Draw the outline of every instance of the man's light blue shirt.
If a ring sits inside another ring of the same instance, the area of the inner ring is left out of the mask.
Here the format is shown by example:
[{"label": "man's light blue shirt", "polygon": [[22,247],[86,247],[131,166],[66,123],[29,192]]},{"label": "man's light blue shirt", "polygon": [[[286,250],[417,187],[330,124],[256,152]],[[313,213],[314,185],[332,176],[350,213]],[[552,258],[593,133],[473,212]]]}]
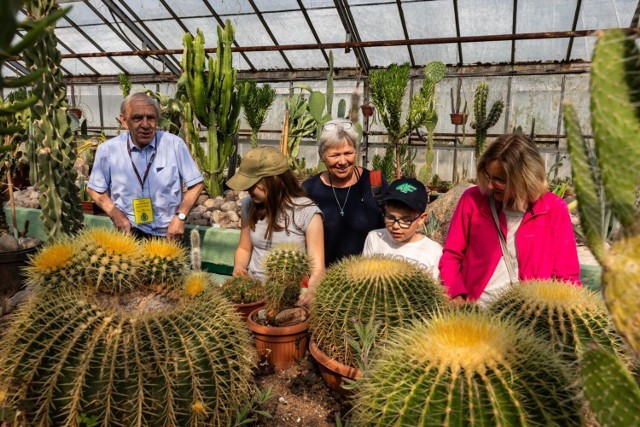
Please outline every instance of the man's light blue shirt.
[{"label": "man's light blue shirt", "polygon": [[[101,144],[97,150],[93,167],[87,187],[101,193],[109,191],[110,197],[118,209],[125,213],[133,226],[146,233],[159,236],[165,236],[169,224],[179,207],[183,196],[183,186],[190,187],[204,180],[184,141],[171,133],[156,130],[156,137],[146,146],[140,149],[134,145],[129,138],[129,132],[124,133]],[[154,222],[142,224],[135,224],[133,200],[139,198],[151,198]],[[141,186],[132,165],[132,160],[142,180],[155,148],[156,153],[143,186]],[[131,150],[131,158],[127,149],[128,139]]]}]

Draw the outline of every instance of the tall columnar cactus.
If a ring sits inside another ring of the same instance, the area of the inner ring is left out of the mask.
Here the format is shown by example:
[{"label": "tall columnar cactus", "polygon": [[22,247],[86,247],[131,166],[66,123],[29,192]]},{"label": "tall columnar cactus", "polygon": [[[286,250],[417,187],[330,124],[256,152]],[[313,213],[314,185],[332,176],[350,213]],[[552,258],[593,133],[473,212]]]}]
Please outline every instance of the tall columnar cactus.
[{"label": "tall columnar cactus", "polygon": [[242,104],[244,116],[252,131],[251,139],[250,141],[253,148],[257,147],[258,143],[258,133],[265,121],[267,112],[275,100],[276,92],[269,84],[265,84],[258,88],[256,81],[247,81],[243,83],[244,87],[244,96],[242,99]]},{"label": "tall columnar cactus", "polygon": [[598,295],[585,288],[575,286],[567,283],[550,280],[531,280],[512,287],[498,297],[490,307],[490,311],[499,316],[513,321],[521,327],[528,328],[533,332],[552,344],[557,353],[571,361],[577,360],[588,346],[594,342],[623,356],[623,346],[621,337],[614,330],[605,307]]},{"label": "tall columnar cactus", "polygon": [[201,245],[201,239],[198,230],[193,229],[190,233],[190,264],[191,270],[196,271],[200,271],[202,266]]},{"label": "tall columnar cactus", "polygon": [[448,305],[442,286],[433,279],[431,275],[424,272],[414,265],[402,260],[381,256],[352,257],[335,264],[328,269],[323,279],[314,291],[314,303],[311,307],[312,322],[310,328],[318,347],[326,354],[342,363],[352,366],[358,366],[358,361],[348,342],[348,337],[356,337],[357,333],[353,319],[359,320],[365,323],[372,319],[382,325],[378,328],[377,342],[386,339],[392,331],[412,319],[430,316],[431,312],[443,309]]},{"label": "tall columnar cactus", "polygon": [[[592,60],[591,75],[591,112],[594,143],[593,157],[591,147],[583,138],[575,110],[566,104],[564,119],[581,222],[590,248],[603,267],[602,285],[605,303],[617,328],[637,355],[640,351],[640,252],[640,217],[638,213],[638,190],[640,183],[640,146],[637,142],[640,132],[640,53],[634,37],[628,36],[621,30],[608,30],[599,34]],[[638,424],[637,415],[640,404],[640,391],[622,364],[616,362],[614,356],[594,348],[584,354],[581,369],[585,396],[597,418],[603,425],[622,426]],[[622,224],[622,236],[607,249],[603,227],[606,207],[610,207],[612,214]]]},{"label": "tall columnar cactus", "polygon": [[388,69],[372,71],[369,78],[371,99],[376,108],[389,135],[389,146],[393,148],[395,156],[395,177],[400,178],[402,173],[401,166],[401,150],[399,146],[413,132],[419,128],[429,124],[435,128],[437,117],[434,106],[435,83],[441,79],[443,75],[444,64],[437,62],[432,62],[426,68],[422,86],[419,92],[412,98],[410,109],[403,124],[402,121],[402,114],[404,98],[409,80],[410,74],[409,64],[398,65],[392,64]]},{"label": "tall columnar cactus", "polygon": [[[184,271],[174,271],[170,264],[184,257],[171,246],[162,246],[162,242],[149,242],[146,248],[136,243],[131,251],[129,242],[119,232],[103,230],[112,237],[85,232],[78,243],[68,239],[51,243],[32,260],[29,275],[33,288],[33,297],[17,311],[0,340],[0,413],[21,412],[24,425],[79,426],[82,418],[95,417],[101,425],[176,425],[225,425],[247,399],[250,389],[253,347],[249,333],[231,305],[211,283],[207,273],[195,272],[185,276]],[[152,253],[153,265],[168,265],[166,276],[141,273],[134,289],[121,286],[123,279],[116,270],[128,275],[134,271],[134,260],[148,257]],[[171,293],[157,287],[158,280],[166,281],[172,270],[175,274]],[[102,267],[108,272],[97,279],[93,272]],[[79,270],[90,273],[70,283]]]},{"label": "tall columnar cactus", "polygon": [[[62,235],[75,233],[83,227],[83,213],[80,205],[79,190],[76,184],[77,172],[73,166],[76,159],[76,149],[66,113],[68,105],[66,99],[66,90],[60,66],[61,56],[53,29],[48,28],[38,39],[34,45],[24,51],[25,65],[30,69],[45,70],[36,80],[33,94],[38,97],[38,102],[32,106],[33,130],[32,136],[38,157],[41,217],[44,227],[51,239]],[[55,0],[27,0],[26,7],[29,15],[37,19],[43,19],[60,10]]]},{"label": "tall columnar cactus", "polygon": [[267,301],[266,306],[269,317],[274,317],[282,310],[293,307],[300,295],[301,284],[304,278],[309,276],[311,268],[311,261],[308,256],[304,247],[297,245],[287,243],[274,246],[265,256],[264,263],[267,277],[265,284],[265,288]]},{"label": "tall columnar cactus", "polygon": [[488,83],[484,82],[479,84],[476,88],[474,99],[474,112],[475,118],[471,125],[472,128],[476,130],[476,142],[475,149],[476,163],[484,151],[487,133],[487,130],[496,124],[500,117],[504,108],[504,102],[500,100],[494,102],[491,107],[487,115],[487,102],[489,91],[489,87]]},{"label": "tall columnar cactus", "polygon": [[434,61],[425,65],[424,74],[424,80],[419,101],[424,105],[421,109],[421,113],[427,115],[424,124],[427,130],[427,144],[425,154],[425,163],[420,169],[418,177],[426,187],[429,183],[433,175],[433,163],[435,154],[433,148],[434,138],[433,134],[438,121],[438,117],[436,109],[435,85],[443,79],[446,73],[446,67],[442,62]]},{"label": "tall columnar cactus", "polygon": [[[627,38],[623,31],[606,31],[599,37],[593,57],[591,77],[591,104],[595,159],[589,156],[591,149],[582,136],[575,112],[570,106],[565,106],[565,120],[581,222],[587,236],[589,245],[603,267],[603,290],[606,304],[618,329],[636,352],[640,351],[640,296],[640,252],[637,248],[640,240],[640,217],[638,213],[638,190],[640,183],[640,146],[637,142],[640,132],[640,51],[632,38]],[[614,215],[621,223],[623,230],[621,239],[612,243],[610,250],[606,250],[602,225],[605,206],[609,206]]]},{"label": "tall columnar cactus", "polygon": [[441,314],[426,322],[415,322],[410,328],[398,330],[389,340],[362,378],[355,399],[353,420],[355,425],[378,426],[498,425],[511,426],[577,426],[581,425],[580,406],[574,395],[571,378],[565,366],[549,349],[545,342],[510,323],[480,312],[461,310]]},{"label": "tall columnar cactus", "polygon": [[210,196],[222,195],[224,171],[235,148],[233,140],[238,130],[243,87],[236,84],[237,70],[233,67],[231,47],[234,41],[234,29],[230,21],[226,20],[224,29],[217,27],[218,38],[217,42],[216,59],[209,58],[207,72],[205,68],[204,34],[198,28],[195,41],[190,33],[186,33],[183,39],[184,51],[182,61],[183,74],[180,81],[185,84],[189,105],[200,124],[208,128],[207,136],[208,142],[206,154],[199,144],[195,144],[195,151],[198,162],[206,176],[205,187]]}]

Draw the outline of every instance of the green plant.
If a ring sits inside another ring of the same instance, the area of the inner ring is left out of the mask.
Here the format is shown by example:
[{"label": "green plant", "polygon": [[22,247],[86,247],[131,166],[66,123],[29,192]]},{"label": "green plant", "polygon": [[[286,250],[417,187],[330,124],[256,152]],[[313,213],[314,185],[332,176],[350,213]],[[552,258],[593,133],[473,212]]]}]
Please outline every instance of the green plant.
[{"label": "green plant", "polygon": [[590,290],[567,283],[550,280],[530,280],[508,288],[490,306],[490,311],[503,318],[511,320],[522,327],[527,328],[545,340],[551,343],[557,353],[571,361],[579,359],[585,349],[593,342],[622,356],[624,352],[621,337],[615,332],[601,298]]},{"label": "green plant", "polygon": [[181,100],[172,97],[168,95],[153,91],[147,90],[145,93],[150,97],[156,99],[160,106],[161,114],[157,126],[160,129],[180,136],[184,132],[182,128],[182,124],[184,121],[184,106]]},{"label": "green plant", "polygon": [[461,89],[462,83],[461,79],[457,79],[457,87],[455,91],[455,98],[454,95],[454,90],[453,86],[450,90],[451,114],[460,114],[467,115],[468,112],[467,102],[465,98],[464,106],[461,111],[462,91]]},{"label": "green plant", "polygon": [[282,310],[293,307],[300,295],[300,289],[301,283],[305,277],[309,276],[311,267],[311,261],[307,255],[304,247],[294,244],[282,243],[271,248],[265,256],[264,261],[266,273],[266,279],[265,283],[267,316],[272,319]]},{"label": "green plant", "polygon": [[144,256],[141,262],[143,273],[143,282],[153,285],[157,285],[169,290],[174,290],[181,287],[188,263],[187,251],[180,243],[163,239],[150,239],[141,243],[141,250]]},{"label": "green plant", "polygon": [[572,379],[563,363],[555,356],[549,353],[546,343],[512,324],[476,310],[453,310],[435,316],[429,321],[415,321],[410,327],[397,330],[359,381],[359,387],[355,397],[353,420],[356,425],[398,426],[457,425],[474,426],[478,425],[533,426],[561,425],[566,426],[581,426],[580,403],[574,397]]},{"label": "green plant", "polygon": [[271,419],[272,415],[267,411],[260,409],[266,402],[272,398],[272,387],[268,387],[263,390],[256,388],[249,400],[244,406],[236,411],[234,418],[227,421],[227,427],[235,427],[245,425],[254,425],[254,423],[260,420],[260,418],[265,419]]},{"label": "green plant", "polygon": [[[640,331],[637,326],[640,310],[640,292],[638,292],[640,264],[640,222],[638,212],[638,185],[640,181],[640,146],[636,143],[640,129],[640,53],[634,37],[628,36],[621,30],[607,30],[599,34],[592,60],[591,77],[591,115],[594,140],[592,155],[591,145],[583,138],[576,112],[570,105],[565,105],[564,118],[581,223],[591,250],[603,267],[602,284],[604,300],[615,325],[637,356],[640,351]],[[584,353],[581,369],[585,397],[600,423],[612,426],[626,426],[638,423],[637,416],[640,405],[640,390],[626,369],[611,355],[600,349],[591,349]],[[604,224],[608,222],[606,207],[610,208],[611,215],[621,223],[621,235],[607,248]],[[619,397],[626,400],[623,407],[618,404]]]},{"label": "green plant", "polygon": [[474,110],[475,120],[471,123],[471,127],[476,130],[475,158],[476,156],[476,163],[484,152],[487,133],[487,130],[496,124],[504,108],[504,102],[501,100],[495,101],[492,105],[487,115],[487,102],[489,91],[489,83],[483,82],[476,87],[474,99]]},{"label": "green plant", "polygon": [[[66,86],[63,81],[62,71],[60,67],[61,56],[53,29],[47,29],[32,46],[25,50],[24,57],[26,66],[31,69],[43,69],[47,71],[35,80],[33,91],[38,100],[31,108],[33,120],[31,137],[37,152],[40,194],[41,219],[49,238],[55,238],[65,234],[74,234],[83,228],[83,214],[80,203],[79,192],[76,186],[77,174],[73,166],[76,159],[76,153],[74,139],[67,116]],[[59,10],[56,0],[30,0],[25,3],[28,14],[38,19],[44,19]]]},{"label": "green plant", "polygon": [[131,90],[131,84],[130,80],[126,74],[124,73],[119,73],[118,76],[119,83],[119,87],[122,93],[123,98],[125,98],[130,94]]},{"label": "green plant", "polygon": [[353,320],[381,322],[375,340],[376,344],[384,341],[395,329],[414,318],[428,317],[430,312],[443,308],[448,304],[442,286],[416,266],[405,261],[383,256],[352,257],[332,265],[314,291],[314,303],[311,307],[311,317],[315,320],[310,324],[311,331],[318,346],[325,353],[339,362],[351,366],[357,366],[359,359],[349,344],[348,337],[357,337],[358,333]]},{"label": "green plant", "polygon": [[[24,425],[77,425],[97,420],[102,425],[225,425],[249,400],[254,352],[250,334],[232,306],[211,283],[208,275],[198,272],[185,276],[177,265],[184,262],[184,250],[173,243],[152,241],[147,246],[127,241],[125,235],[104,229],[101,233],[111,233],[111,239],[102,238],[95,243],[75,242],[70,238],[52,242],[32,259],[29,275],[34,294],[14,315],[0,339],[0,412],[8,413],[18,411],[24,415]],[[157,274],[147,274],[143,265],[137,268],[141,279],[124,289],[121,274],[133,274],[137,261],[148,256],[152,264],[158,266]],[[162,270],[180,279],[167,289],[156,286],[159,282],[168,283]],[[91,272],[103,264],[109,271],[98,280]]]},{"label": "green plant", "polygon": [[276,91],[268,84],[258,87],[256,81],[247,81],[243,83],[244,85],[244,91],[245,95],[242,99],[242,105],[244,112],[244,116],[252,131],[251,139],[250,141],[253,148],[257,147],[258,143],[258,132],[263,125],[268,111],[275,99]]},{"label": "green plant", "polygon": [[299,164],[298,157],[300,150],[300,144],[304,138],[312,136],[316,129],[316,124],[309,111],[307,100],[301,89],[297,94],[292,87],[289,93],[289,97],[285,104],[287,111],[286,127],[287,131],[283,141],[284,149],[282,150],[286,155],[290,168],[300,175],[304,169]]},{"label": "green plant", "polygon": [[[214,197],[222,194],[225,169],[229,159],[235,150],[233,139],[238,130],[243,87],[236,84],[237,70],[233,67],[231,49],[234,39],[234,28],[229,20],[226,19],[224,28],[217,26],[218,37],[217,42],[216,59],[209,58],[207,72],[205,68],[204,35],[198,28],[195,39],[187,32],[183,39],[184,51],[182,59],[183,74],[180,79],[180,84],[185,86],[190,110],[201,125],[207,127],[207,149],[206,153],[199,143],[190,143],[200,167],[205,175],[205,187],[208,194]],[[189,121],[190,117],[189,113],[186,120]]]},{"label": "green plant", "polygon": [[408,83],[410,71],[409,64],[398,65],[393,63],[388,69],[372,71],[369,78],[371,99],[376,108],[389,135],[389,145],[393,148],[395,159],[395,178],[400,178],[402,174],[401,167],[401,153],[399,147],[408,136],[419,128],[425,126],[432,131],[437,121],[437,115],[435,111],[435,84],[443,78],[446,68],[442,62],[432,62],[425,66],[423,84],[418,92],[411,100],[411,104],[404,123],[402,123],[402,106]]},{"label": "green plant", "polygon": [[235,304],[247,304],[256,302],[265,297],[265,287],[259,280],[246,276],[229,277],[222,285],[222,294],[230,301]]},{"label": "green plant", "polygon": [[190,267],[192,271],[201,271],[202,264],[201,249],[201,240],[200,235],[197,229],[192,229],[190,233]]}]

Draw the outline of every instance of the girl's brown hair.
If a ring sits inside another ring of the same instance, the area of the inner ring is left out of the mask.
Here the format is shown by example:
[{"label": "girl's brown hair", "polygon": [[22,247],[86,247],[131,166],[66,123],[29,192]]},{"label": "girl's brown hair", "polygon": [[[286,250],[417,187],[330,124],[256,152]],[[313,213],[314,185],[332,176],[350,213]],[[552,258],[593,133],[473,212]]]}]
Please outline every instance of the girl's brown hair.
[{"label": "girl's brown hair", "polygon": [[270,239],[274,231],[278,232],[288,229],[290,219],[289,215],[285,214],[285,209],[301,206],[312,206],[313,202],[301,205],[294,203],[293,199],[299,197],[307,197],[307,195],[300,185],[298,180],[291,170],[287,170],[279,175],[263,177],[258,183],[262,183],[265,189],[266,194],[266,198],[265,202],[260,204],[252,203],[249,212],[249,223],[251,230],[255,230],[256,223],[262,219],[266,219],[267,227],[265,234],[265,239]]},{"label": "girl's brown hair", "polygon": [[477,166],[477,183],[483,193],[488,193],[488,180],[486,176],[488,164],[494,161],[499,161],[505,170],[506,176],[506,183],[504,201],[505,208],[523,212],[527,210],[531,204],[543,196],[547,190],[547,186],[545,164],[535,143],[532,139],[521,133],[513,133],[500,136],[489,146],[480,159]]}]

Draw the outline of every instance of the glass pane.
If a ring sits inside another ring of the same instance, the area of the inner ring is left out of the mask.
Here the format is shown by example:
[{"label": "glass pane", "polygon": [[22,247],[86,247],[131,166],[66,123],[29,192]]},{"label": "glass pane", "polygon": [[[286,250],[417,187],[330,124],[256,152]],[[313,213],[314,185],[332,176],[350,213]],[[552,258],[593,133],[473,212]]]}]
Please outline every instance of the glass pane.
[{"label": "glass pane", "polygon": [[264,12],[274,11],[293,10],[300,10],[296,0],[254,0],[254,2],[259,11]]},{"label": "glass pane", "polygon": [[246,52],[247,56],[254,66],[256,68],[260,70],[277,69],[284,69],[288,68],[281,55],[277,52],[268,51],[266,52]]},{"label": "glass pane", "polygon": [[307,12],[319,38],[322,43],[344,42],[346,37],[344,32],[342,23],[336,10],[334,9],[319,9],[317,10],[308,10]]},{"label": "glass pane", "polygon": [[[427,2],[425,3],[403,3],[403,10],[409,36],[412,39],[428,38],[451,37],[455,37],[455,20],[452,2]],[[432,45],[414,45],[411,47],[416,65],[423,65],[430,61],[438,60],[448,64],[453,64],[458,62],[457,57],[457,44],[434,44]]]},{"label": "glass pane", "polygon": [[[521,76],[512,78],[511,91],[511,98],[509,108],[509,120],[507,126],[508,131],[520,125],[526,133],[529,134],[532,124],[532,119],[536,119],[536,134],[556,134],[558,130],[558,119],[560,111],[562,76]],[[494,92],[494,96],[499,94]]]},{"label": "glass pane", "polygon": [[282,45],[293,44],[315,44],[316,40],[313,35],[302,13],[300,12],[283,12],[279,13],[272,13],[263,15],[264,19],[278,43]]},{"label": "glass pane", "polygon": [[498,34],[508,34],[512,33],[512,25],[513,3],[502,0],[484,0],[481,2],[473,0],[459,0],[458,4],[460,28],[461,36],[489,35]]},{"label": "glass pane", "polygon": [[[327,68],[328,64],[320,50],[295,50],[284,52],[289,61],[294,69],[304,69],[323,68]],[[335,58],[334,63],[335,65]]]},{"label": "glass pane", "polygon": [[[100,24],[103,22],[101,18],[94,13],[85,3],[80,2],[72,3],[72,10],[65,16],[79,26],[87,25]],[[57,25],[61,27],[70,26],[69,22],[64,19],[59,20]],[[64,4],[60,6],[64,8],[69,5]]]},{"label": "glass pane", "polygon": [[113,62],[106,58],[84,58],[85,62],[92,66],[93,68],[97,70],[99,74],[106,75],[115,75],[122,72]]},{"label": "glass pane", "polygon": [[[353,15],[361,40],[366,41],[389,40],[395,40],[404,39],[404,36],[397,6],[396,4],[388,4],[386,5],[364,6],[356,8],[352,11]],[[335,28],[335,32],[341,32],[343,27]]]},{"label": "glass pane", "polygon": [[95,75],[95,73],[85,66],[80,60],[76,59],[61,59],[61,66],[73,75]]},{"label": "glass pane", "polygon": [[[126,51],[130,50],[129,46],[114,32],[106,25],[94,25],[83,27],[83,29],[88,37],[101,47],[105,51],[109,52],[114,51]],[[75,39],[73,42],[69,44],[69,47],[73,49],[77,42]]]},{"label": "glass pane", "polygon": [[176,15],[182,18],[188,17],[203,16],[207,16],[211,13],[202,0],[181,0],[179,1],[168,1],[167,3]]},{"label": "glass pane", "polygon": [[168,49],[182,49],[183,47],[182,41],[184,33],[184,31],[180,25],[174,20],[162,20],[160,21],[152,21],[145,23],[148,27],[163,44]]},{"label": "glass pane", "polygon": [[569,43],[569,38],[564,38],[562,39],[532,40],[517,40],[516,43],[515,62],[521,62],[546,61],[561,61],[565,59]]},{"label": "glass pane", "polygon": [[220,15],[236,15],[250,13],[254,13],[254,11],[250,4],[247,0],[234,0],[230,1],[210,0],[203,0],[208,2],[215,11]]},{"label": "glass pane", "polygon": [[374,67],[387,67],[393,63],[400,64],[411,61],[406,47],[396,46],[398,47],[379,47],[365,48],[365,51],[370,63]]},{"label": "glass pane", "polygon": [[[127,1],[126,5],[136,14],[139,19],[146,21],[157,19],[165,19],[171,18],[171,15],[159,0],[145,0],[143,1]],[[121,7],[122,11],[128,14],[126,7]],[[166,3],[171,4],[171,1]]]},{"label": "glass pane", "polygon": [[54,32],[57,38],[61,40],[66,45],[76,53],[89,53],[98,52],[99,50],[88,40],[75,29],[70,27],[65,28],[56,28]]},{"label": "glass pane", "polygon": [[[134,74],[150,74],[154,72],[140,57],[130,56],[132,57],[114,57],[113,59],[125,69],[127,73]],[[157,69],[163,69],[160,65]]]},{"label": "glass pane", "polygon": [[510,62],[511,58],[511,41],[499,41],[497,42],[481,42],[463,43],[462,48],[463,60],[465,64],[482,63],[489,63]]},{"label": "glass pane", "polygon": [[[589,74],[586,73],[582,75],[567,75],[565,78],[565,87],[564,102],[572,105],[576,112],[584,134],[591,134],[591,127],[590,99],[589,88]],[[563,121],[561,134],[565,132]]]}]

